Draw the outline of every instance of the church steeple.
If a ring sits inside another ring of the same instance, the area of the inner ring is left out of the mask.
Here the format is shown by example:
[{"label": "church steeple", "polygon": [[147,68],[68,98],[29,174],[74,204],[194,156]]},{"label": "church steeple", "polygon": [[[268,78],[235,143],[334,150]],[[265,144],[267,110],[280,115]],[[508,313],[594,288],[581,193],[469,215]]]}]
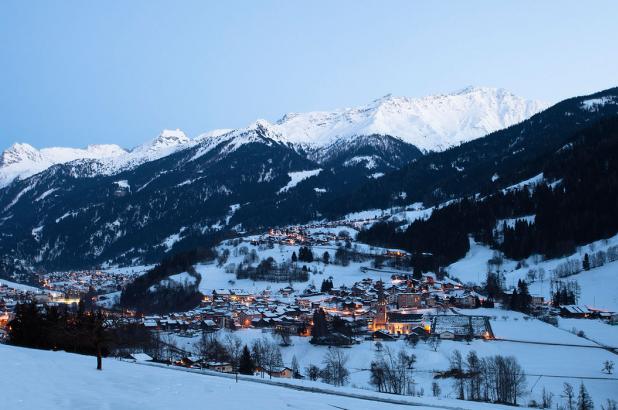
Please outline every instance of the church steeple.
[{"label": "church steeple", "polygon": [[376,314],[373,321],[373,326],[374,330],[383,329],[386,327],[388,321],[387,318],[387,301],[385,293],[384,288],[383,282],[381,280],[376,283],[378,294],[378,299],[376,309]]}]

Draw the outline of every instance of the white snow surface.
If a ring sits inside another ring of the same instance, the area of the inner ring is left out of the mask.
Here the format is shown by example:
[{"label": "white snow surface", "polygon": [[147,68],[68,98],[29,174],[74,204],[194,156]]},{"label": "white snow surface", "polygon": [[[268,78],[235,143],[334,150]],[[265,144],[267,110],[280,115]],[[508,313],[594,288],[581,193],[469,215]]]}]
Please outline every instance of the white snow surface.
[{"label": "white snow surface", "polygon": [[601,107],[607,104],[616,104],[617,102],[613,96],[604,96],[606,97],[588,99],[581,102],[581,107],[583,110],[592,111],[597,111]]},{"label": "white snow surface", "polygon": [[153,285],[148,289],[151,291],[156,291],[159,286],[163,288],[167,287],[194,286],[197,282],[197,278],[193,275],[187,272],[183,272],[181,273],[172,275],[165,279],[161,280],[158,284]]},{"label": "white snow surface", "polygon": [[[113,359],[104,359],[102,372],[95,370],[95,357],[59,352],[45,351],[0,345],[0,384],[7,393],[3,398],[2,409],[11,410],[34,409],[56,410],[73,409],[160,410],[177,409],[218,408],[229,410],[267,409],[329,410],[338,409],[370,410],[379,408],[384,410],[409,409],[409,405],[384,403],[360,398],[380,398],[418,404],[418,409],[440,408],[477,409],[507,409],[508,407],[484,403],[467,402],[444,398],[440,399],[429,397],[411,397],[389,395],[347,387],[337,388],[316,382],[272,379],[290,385],[302,385],[319,388],[336,394],[314,393],[246,380],[241,376],[237,384],[233,378],[202,374],[184,369],[132,363]],[[335,395],[341,392],[355,397],[346,397]],[[314,349],[322,354],[324,349]]]},{"label": "white snow surface", "polygon": [[317,169],[313,170],[309,170],[293,172],[289,172],[288,175],[291,179],[285,186],[281,188],[278,192],[279,193],[285,192],[292,188],[296,187],[298,183],[304,180],[317,175],[323,170],[321,169]]}]

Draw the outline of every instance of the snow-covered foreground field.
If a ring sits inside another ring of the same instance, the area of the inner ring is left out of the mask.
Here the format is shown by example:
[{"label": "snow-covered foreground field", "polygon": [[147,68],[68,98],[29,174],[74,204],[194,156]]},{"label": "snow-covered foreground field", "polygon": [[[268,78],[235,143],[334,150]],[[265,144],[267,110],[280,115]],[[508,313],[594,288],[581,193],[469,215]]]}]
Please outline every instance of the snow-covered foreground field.
[{"label": "snow-covered foreground field", "polygon": [[[491,316],[491,324],[497,339],[492,341],[475,340],[470,343],[455,341],[443,341],[436,352],[421,341],[414,349],[402,340],[382,342],[383,346],[397,351],[402,348],[416,355],[417,360],[413,375],[417,391],[423,390],[426,397],[430,395],[434,372],[449,369],[449,357],[455,349],[460,350],[464,357],[473,349],[481,357],[499,355],[516,357],[527,375],[526,393],[521,402],[540,401],[543,388],[560,397],[565,382],[577,387],[583,382],[595,401],[599,403],[609,398],[618,400],[618,376],[602,373],[603,362],[607,360],[618,362],[618,356],[604,349],[593,341],[579,337],[567,330],[553,326],[532,318],[526,318],[522,313],[498,309],[459,310],[463,314]],[[349,358],[348,364],[351,374],[349,387],[373,390],[369,383],[370,373],[368,369],[377,352],[375,343],[370,340],[344,349]],[[307,337],[292,337],[293,345],[281,348],[284,362],[290,366],[295,355],[302,370],[311,363],[320,366],[329,347],[311,345]],[[246,329],[233,333],[249,346],[253,340],[264,337],[272,338],[270,333],[255,329]],[[442,399],[447,400],[456,398],[452,379],[441,379]],[[177,342],[182,349],[190,350],[198,338],[193,339],[178,337]],[[601,323],[606,327],[605,332],[596,331],[611,338],[611,331],[618,329]],[[568,323],[568,326],[595,322],[587,320],[575,320],[576,324]]]},{"label": "snow-covered foreground field", "polygon": [[[195,409],[219,408],[228,410],[269,409],[329,410],[340,409],[366,410],[373,409],[395,410],[407,408],[414,403],[420,409],[434,408],[483,410],[506,408],[501,406],[444,399],[406,397],[380,394],[348,388],[337,389],[304,381],[297,384],[324,388],[333,394],[316,393],[241,380],[237,384],[233,379],[187,372],[180,368],[161,368],[112,360],[104,360],[104,371],[95,370],[95,358],[61,352],[43,351],[0,345],[0,384],[4,393],[0,408],[4,410],[108,409],[119,410]],[[400,400],[408,405],[375,401],[376,397],[390,401]],[[337,393],[364,397],[370,400],[337,395]]]}]

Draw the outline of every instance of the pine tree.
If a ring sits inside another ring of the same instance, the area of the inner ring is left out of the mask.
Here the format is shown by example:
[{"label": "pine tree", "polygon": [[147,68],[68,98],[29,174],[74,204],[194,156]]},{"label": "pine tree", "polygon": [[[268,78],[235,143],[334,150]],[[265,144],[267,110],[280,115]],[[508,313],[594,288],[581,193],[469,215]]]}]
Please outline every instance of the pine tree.
[{"label": "pine tree", "polygon": [[587,252],[584,256],[584,258],[582,264],[583,269],[586,271],[590,270],[590,259],[588,254]]},{"label": "pine tree", "polygon": [[294,355],[292,359],[291,365],[293,373],[293,377],[298,379],[302,377],[302,376],[300,373],[300,368],[299,363],[296,357],[296,355]]},{"label": "pine tree", "polygon": [[580,386],[578,397],[577,406],[577,410],[593,410],[594,408],[594,404],[583,383],[581,383]]},{"label": "pine tree", "polygon": [[238,370],[240,374],[253,375],[255,370],[255,365],[250,352],[246,344],[242,352],[239,363],[239,368]]},{"label": "pine tree", "polygon": [[294,251],[291,257],[291,261],[294,263],[295,263],[299,260],[298,259],[296,252]]},{"label": "pine tree", "polygon": [[527,283],[523,280],[518,280],[519,302],[519,311],[526,313],[530,311],[531,297],[529,293],[528,287]]},{"label": "pine tree", "polygon": [[329,264],[330,262],[330,255],[328,251],[326,251],[323,253],[322,260],[324,264]]},{"label": "pine tree", "polygon": [[520,307],[519,300],[519,295],[517,291],[517,289],[514,289],[510,299],[510,303],[509,307],[511,311],[512,310],[519,311],[519,305]]},{"label": "pine tree", "polygon": [[312,337],[311,342],[314,343],[320,342],[323,338],[327,337],[329,333],[328,326],[325,313],[323,309],[317,309],[314,311],[313,318]]},{"label": "pine tree", "polygon": [[413,278],[417,280],[422,280],[422,272],[420,268],[421,267],[415,266],[413,270]]}]

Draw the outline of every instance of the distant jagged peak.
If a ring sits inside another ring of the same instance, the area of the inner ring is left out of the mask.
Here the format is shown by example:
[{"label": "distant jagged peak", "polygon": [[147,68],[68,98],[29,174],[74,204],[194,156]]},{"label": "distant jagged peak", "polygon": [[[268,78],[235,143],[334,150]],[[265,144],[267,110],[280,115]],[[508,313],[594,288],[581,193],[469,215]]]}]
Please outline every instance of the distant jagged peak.
[{"label": "distant jagged peak", "polygon": [[35,162],[41,160],[41,153],[35,148],[29,144],[25,143],[15,143],[3,151],[0,157],[0,167],[6,166],[17,163],[25,161],[31,161]]},{"label": "distant jagged peak", "polygon": [[133,152],[145,152],[143,151],[155,152],[161,150],[165,150],[189,143],[191,141],[182,130],[178,129],[173,130],[169,129],[164,129],[158,136],[149,141],[144,144],[140,145],[133,150]]}]

